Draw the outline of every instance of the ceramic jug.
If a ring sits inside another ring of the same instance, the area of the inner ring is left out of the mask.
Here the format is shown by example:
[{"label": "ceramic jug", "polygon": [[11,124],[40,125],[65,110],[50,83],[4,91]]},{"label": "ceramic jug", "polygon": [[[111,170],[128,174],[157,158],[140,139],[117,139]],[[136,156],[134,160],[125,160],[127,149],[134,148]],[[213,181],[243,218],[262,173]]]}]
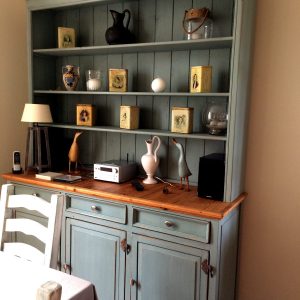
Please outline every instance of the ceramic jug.
[{"label": "ceramic jug", "polygon": [[[116,12],[118,11],[110,10],[110,11],[113,18],[113,26],[110,27],[106,30],[105,37],[108,44],[120,44],[133,43],[134,41],[134,35],[129,31],[128,26],[130,21],[131,15],[130,11],[126,8],[122,13]],[[125,28],[123,22],[126,14],[128,15],[126,24]]]},{"label": "ceramic jug", "polygon": [[[143,167],[146,173],[147,177],[143,182],[143,183],[148,184],[154,184],[158,182],[153,178],[159,164],[159,159],[157,156],[157,151],[159,150],[161,143],[160,138],[156,136],[152,136],[154,137],[145,141],[146,143],[147,149],[147,153],[142,156],[141,161]],[[154,144],[155,140],[157,141],[157,145],[155,149],[154,151]]]}]

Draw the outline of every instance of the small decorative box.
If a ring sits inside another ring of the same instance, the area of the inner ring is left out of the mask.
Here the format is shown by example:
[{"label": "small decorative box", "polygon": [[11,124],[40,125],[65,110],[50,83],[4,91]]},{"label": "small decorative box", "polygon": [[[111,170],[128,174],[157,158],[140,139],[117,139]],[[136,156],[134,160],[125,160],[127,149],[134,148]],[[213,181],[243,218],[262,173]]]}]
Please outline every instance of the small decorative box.
[{"label": "small decorative box", "polygon": [[139,107],[135,106],[120,106],[120,128],[129,129],[137,129],[139,126]]},{"label": "small decorative box", "polygon": [[188,107],[172,107],[171,122],[171,132],[186,133],[191,133],[193,129],[193,110],[195,109]]},{"label": "small decorative box", "polygon": [[109,91],[112,92],[127,92],[128,84],[128,70],[126,69],[109,69]]},{"label": "small decorative box", "polygon": [[93,126],[95,123],[95,108],[93,105],[89,104],[77,104],[77,114],[76,123],[77,125],[86,126]]},{"label": "small decorative box", "polygon": [[192,68],[191,66],[190,83],[190,92],[192,93],[207,92],[211,92],[212,86],[212,67],[210,66],[193,66]]}]

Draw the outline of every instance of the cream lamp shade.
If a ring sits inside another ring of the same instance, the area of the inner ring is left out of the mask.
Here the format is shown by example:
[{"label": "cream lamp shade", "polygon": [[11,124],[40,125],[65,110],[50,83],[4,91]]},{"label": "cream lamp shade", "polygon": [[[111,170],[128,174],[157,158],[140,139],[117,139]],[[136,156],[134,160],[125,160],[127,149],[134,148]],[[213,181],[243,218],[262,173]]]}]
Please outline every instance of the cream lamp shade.
[{"label": "cream lamp shade", "polygon": [[49,105],[43,104],[34,104],[26,103],[24,109],[23,114],[21,120],[22,122],[41,123],[52,123],[53,121]]}]

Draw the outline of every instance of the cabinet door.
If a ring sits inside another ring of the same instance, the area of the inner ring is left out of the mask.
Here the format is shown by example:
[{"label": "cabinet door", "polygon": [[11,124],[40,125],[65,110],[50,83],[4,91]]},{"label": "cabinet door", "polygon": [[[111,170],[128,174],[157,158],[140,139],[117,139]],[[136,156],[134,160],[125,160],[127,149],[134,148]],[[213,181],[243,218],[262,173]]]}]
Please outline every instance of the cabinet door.
[{"label": "cabinet door", "polygon": [[208,252],[203,250],[150,238],[134,235],[133,240],[133,255],[136,259],[133,263],[131,273],[131,299],[146,300],[200,300],[207,299],[207,291],[208,277],[201,269],[201,264],[203,260],[208,259]]},{"label": "cabinet door", "polygon": [[95,286],[98,298],[101,299],[111,300],[124,299],[124,287],[125,265],[125,253],[120,249],[121,240],[125,238],[126,234],[122,231],[102,226],[68,218],[66,222],[66,263],[69,267],[70,273],[77,276],[92,282]]}]

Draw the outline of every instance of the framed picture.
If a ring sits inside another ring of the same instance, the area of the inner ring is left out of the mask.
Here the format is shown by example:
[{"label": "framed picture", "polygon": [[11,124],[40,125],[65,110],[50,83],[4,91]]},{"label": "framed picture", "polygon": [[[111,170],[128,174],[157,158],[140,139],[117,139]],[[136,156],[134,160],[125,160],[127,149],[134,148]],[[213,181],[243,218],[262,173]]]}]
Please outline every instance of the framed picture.
[{"label": "framed picture", "polygon": [[184,133],[191,133],[193,129],[193,108],[189,107],[172,107],[171,122],[171,132]]},{"label": "framed picture", "polygon": [[126,69],[109,69],[109,91],[112,92],[127,92],[128,82],[128,70]]},{"label": "framed picture", "polygon": [[95,122],[95,109],[93,105],[89,104],[78,104],[77,107],[77,111],[76,124],[82,126],[93,126]]},{"label": "framed picture", "polygon": [[193,93],[207,92],[211,92],[212,84],[212,67],[210,66],[193,66],[192,68],[191,66],[190,81],[190,92]]},{"label": "framed picture", "polygon": [[73,28],[62,27],[58,27],[58,48],[71,48],[76,46],[75,39],[76,39],[75,34],[75,29]]}]

